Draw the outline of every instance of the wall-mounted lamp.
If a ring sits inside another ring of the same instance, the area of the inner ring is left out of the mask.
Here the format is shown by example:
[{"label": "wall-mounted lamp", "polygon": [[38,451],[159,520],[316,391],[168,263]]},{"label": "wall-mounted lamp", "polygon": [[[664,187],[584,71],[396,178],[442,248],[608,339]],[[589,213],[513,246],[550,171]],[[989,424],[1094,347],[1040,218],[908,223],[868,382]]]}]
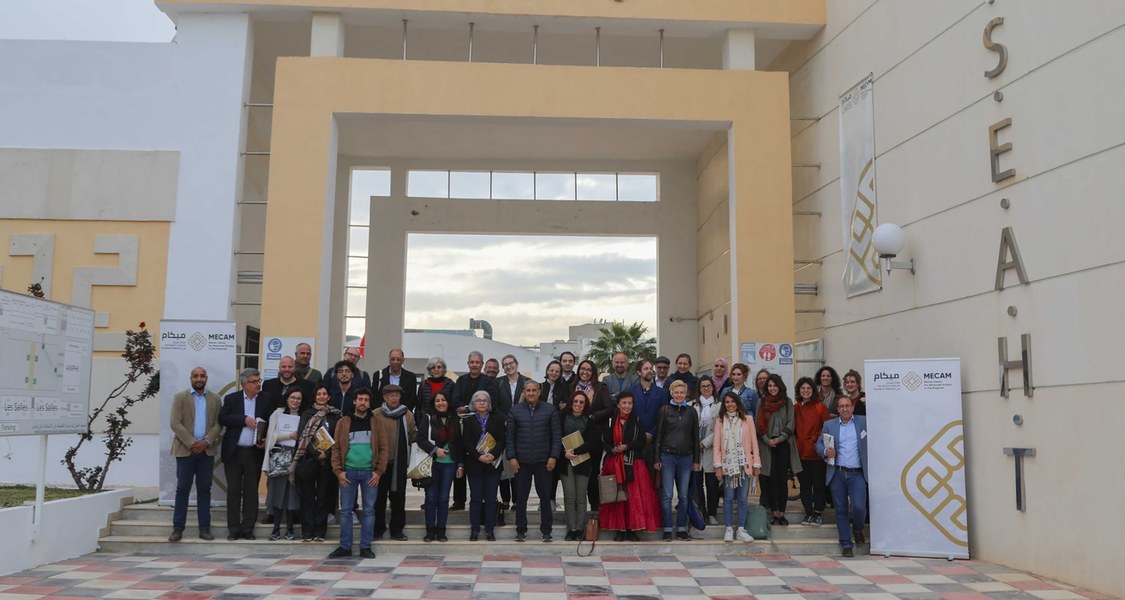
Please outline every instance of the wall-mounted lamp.
[{"label": "wall-mounted lamp", "polygon": [[915,271],[915,262],[913,258],[908,262],[891,260],[901,251],[905,244],[905,234],[900,226],[890,223],[884,223],[876,228],[873,235],[873,245],[887,271],[888,275],[895,269],[909,270],[913,275]]}]

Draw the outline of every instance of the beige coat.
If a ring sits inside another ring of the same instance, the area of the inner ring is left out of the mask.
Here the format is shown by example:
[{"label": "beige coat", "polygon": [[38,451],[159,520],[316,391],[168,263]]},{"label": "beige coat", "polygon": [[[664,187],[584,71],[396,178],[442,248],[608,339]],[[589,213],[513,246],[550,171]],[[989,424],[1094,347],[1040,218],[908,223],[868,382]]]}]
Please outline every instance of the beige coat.
[{"label": "beige coat", "polygon": [[[170,421],[173,438],[171,446],[171,454],[175,457],[186,457],[191,454],[190,447],[196,441],[193,433],[195,420],[195,404],[190,390],[185,390],[176,394],[173,400]],[[210,456],[214,456],[217,452],[221,427],[217,421],[217,417],[221,404],[219,397],[210,391],[205,391],[206,410],[206,431],[205,438],[208,443],[205,453]]]}]

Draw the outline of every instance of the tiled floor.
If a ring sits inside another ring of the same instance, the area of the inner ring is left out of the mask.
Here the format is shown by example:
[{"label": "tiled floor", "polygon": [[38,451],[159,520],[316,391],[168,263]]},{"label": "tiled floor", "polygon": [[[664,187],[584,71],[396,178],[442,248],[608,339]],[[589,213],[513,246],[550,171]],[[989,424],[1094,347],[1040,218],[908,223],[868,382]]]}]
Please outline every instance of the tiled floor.
[{"label": "tiled floor", "polygon": [[733,598],[744,599],[849,598],[868,600],[903,598],[962,600],[994,598],[1060,599],[1109,598],[993,564],[971,561],[948,562],[936,559],[796,557],[773,555],[746,557],[653,556],[561,557],[491,555],[480,558],[425,556],[389,556],[372,559],[320,560],[271,555],[235,556],[174,556],[93,554],[0,578],[0,600],[31,600],[39,598],[117,598],[195,600],[214,598],[242,599],[375,598],[432,598],[505,600],[526,597],[538,600],[637,598]]}]

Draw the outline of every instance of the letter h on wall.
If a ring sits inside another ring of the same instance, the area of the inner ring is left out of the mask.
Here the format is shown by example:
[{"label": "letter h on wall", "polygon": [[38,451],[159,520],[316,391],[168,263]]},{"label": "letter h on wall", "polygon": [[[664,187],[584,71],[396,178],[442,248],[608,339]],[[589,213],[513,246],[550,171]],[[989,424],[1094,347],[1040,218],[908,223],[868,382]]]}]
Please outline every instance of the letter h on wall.
[{"label": "letter h on wall", "polygon": [[1021,334],[1021,358],[1017,360],[1008,360],[1008,341],[1006,337],[998,337],[998,345],[999,363],[1001,371],[1000,384],[1001,397],[1008,398],[1010,389],[1008,373],[1009,369],[1021,369],[1023,376],[1023,389],[1025,397],[1033,397],[1031,334]]}]

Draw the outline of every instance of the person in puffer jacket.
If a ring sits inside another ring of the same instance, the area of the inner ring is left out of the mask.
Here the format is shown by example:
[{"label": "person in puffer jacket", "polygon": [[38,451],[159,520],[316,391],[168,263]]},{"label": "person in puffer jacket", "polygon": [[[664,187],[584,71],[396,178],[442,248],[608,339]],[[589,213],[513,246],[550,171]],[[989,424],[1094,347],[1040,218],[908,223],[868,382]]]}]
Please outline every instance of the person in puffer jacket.
[{"label": "person in puffer jacket", "polygon": [[533,480],[540,502],[542,542],[551,542],[553,519],[550,494],[552,473],[555,467],[561,448],[561,428],[558,411],[554,406],[539,402],[542,387],[535,380],[528,380],[523,387],[523,402],[513,406],[509,414],[507,426],[507,454],[514,476],[515,485],[514,502],[516,506],[516,542],[526,542],[527,522],[527,504]]}]

